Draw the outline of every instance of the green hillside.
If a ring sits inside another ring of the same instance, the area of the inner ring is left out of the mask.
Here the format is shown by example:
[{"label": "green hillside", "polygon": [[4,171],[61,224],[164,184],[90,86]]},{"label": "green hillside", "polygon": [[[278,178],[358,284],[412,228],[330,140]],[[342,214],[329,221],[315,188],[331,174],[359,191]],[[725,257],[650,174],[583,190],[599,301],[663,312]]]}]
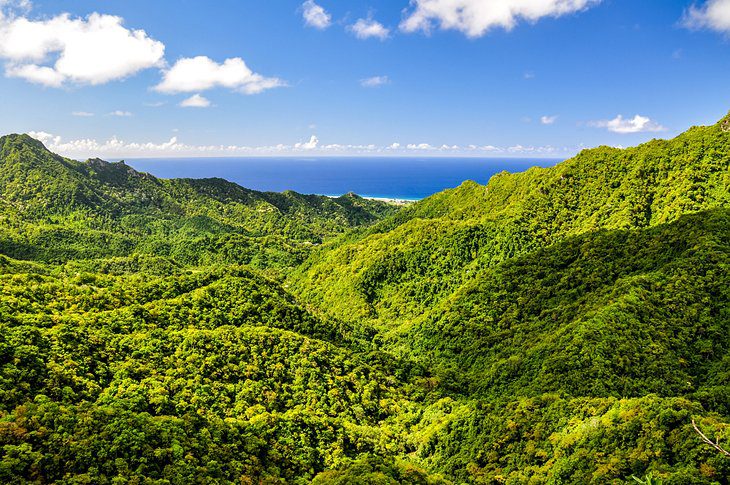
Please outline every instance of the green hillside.
[{"label": "green hillside", "polygon": [[549,245],[569,237],[601,229],[638,229],[674,221],[684,214],[730,205],[730,136],[722,128],[722,121],[713,126],[693,128],[672,140],[656,140],[640,146],[623,150],[605,147],[588,150],[552,168],[534,168],[518,174],[502,173],[492,178],[485,187],[468,181],[458,188],[437,194],[392,215],[355,238],[320,252],[308,261],[293,280],[304,298],[337,315],[356,315],[390,325],[393,320],[408,319],[421,314],[481,269]]},{"label": "green hillside", "polygon": [[402,209],[350,195],[338,198],[254,192],[223,180],[165,180],[135,171],[123,163],[77,162],[51,154],[38,142],[22,134],[0,137],[0,481],[4,483],[99,483],[534,484],[635,483],[648,477],[665,484],[728,484],[730,459],[702,441],[691,421],[727,450],[730,428],[730,137],[721,124],[694,128],[676,138],[622,150],[601,146],[551,168],[494,176],[485,187],[471,181]]},{"label": "green hillside", "polygon": [[65,159],[51,153],[39,142],[25,135],[10,135],[0,138],[0,191],[3,195],[1,215],[0,250],[11,257],[58,262],[79,259],[105,258],[140,253],[169,256],[187,264],[246,263],[262,268],[274,266],[292,266],[299,263],[311,247],[350,228],[370,223],[396,210],[393,206],[351,195],[334,198],[302,195],[294,192],[265,193],[249,190],[221,179],[194,180],[190,179],[164,180],[136,171],[122,162],[110,163],[95,159],[81,162]]},{"label": "green hillside", "polygon": [[199,481],[202,477],[238,481],[242,475],[254,480],[292,480],[324,466],[337,464],[345,454],[377,448],[378,423],[393,414],[404,392],[389,376],[392,371],[347,350],[337,332],[301,308],[279,286],[244,269],[174,272],[165,276],[138,273],[113,276],[56,269],[51,272],[13,267],[16,263],[8,260],[2,280],[3,321],[0,336],[0,355],[3,365],[0,374],[0,436],[4,449],[0,477],[5,484],[24,478],[40,481],[104,482],[111,477],[146,477],[151,480]]}]

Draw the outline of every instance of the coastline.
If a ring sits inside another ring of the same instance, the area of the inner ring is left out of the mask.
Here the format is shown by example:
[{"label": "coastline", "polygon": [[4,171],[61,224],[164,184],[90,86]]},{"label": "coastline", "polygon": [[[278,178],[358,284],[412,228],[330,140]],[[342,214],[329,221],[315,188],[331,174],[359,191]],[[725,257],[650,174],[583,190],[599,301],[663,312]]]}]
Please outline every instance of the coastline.
[{"label": "coastline", "polygon": [[413,199],[395,198],[379,197],[375,197],[361,196],[363,199],[379,201],[394,205],[405,206],[413,204],[423,199]]},{"label": "coastline", "polygon": [[[422,198],[410,198],[388,197],[381,197],[367,196],[358,194],[350,193],[351,194],[366,200],[371,200],[383,202],[394,205],[405,206],[413,204],[423,200]],[[330,198],[338,198],[348,194],[339,195],[320,194],[316,195],[323,195]]]}]

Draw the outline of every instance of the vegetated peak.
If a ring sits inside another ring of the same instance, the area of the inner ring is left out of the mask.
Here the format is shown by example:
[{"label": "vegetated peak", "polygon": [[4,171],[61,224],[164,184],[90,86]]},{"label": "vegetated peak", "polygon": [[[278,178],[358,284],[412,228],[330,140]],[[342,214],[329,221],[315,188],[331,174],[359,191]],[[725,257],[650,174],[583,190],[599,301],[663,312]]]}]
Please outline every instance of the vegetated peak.
[{"label": "vegetated peak", "polygon": [[93,158],[86,160],[85,164],[91,169],[95,171],[110,171],[127,173],[127,174],[135,176],[142,176],[143,174],[137,171],[122,160],[117,162],[111,162],[98,158]]},{"label": "vegetated peak", "polygon": [[[401,222],[417,217],[449,217],[453,219],[491,217],[505,210],[511,211],[526,204],[529,211],[544,201],[547,208],[562,202],[568,214],[581,206],[589,217],[588,205],[597,214],[603,214],[610,220],[610,213],[619,213],[623,209],[644,214],[647,223],[658,222],[676,218],[680,212],[662,211],[658,206],[667,207],[682,206],[681,211],[692,212],[704,207],[709,199],[728,200],[719,180],[708,182],[714,175],[727,171],[727,162],[720,157],[730,143],[730,113],[714,124],[707,126],[695,126],[670,139],[654,139],[633,147],[622,149],[606,146],[584,149],[574,156],[552,167],[533,167],[523,172],[513,173],[505,171],[495,174],[485,186],[469,180],[454,189],[443,191],[425,199],[393,217]],[[717,151],[718,155],[699,161],[707,150]],[[678,190],[679,180],[686,186]],[[601,225],[602,221],[594,221],[594,226]],[[701,193],[689,194],[699,189]]]},{"label": "vegetated peak", "polygon": [[0,137],[0,149],[4,150],[19,150],[26,146],[32,148],[50,153],[51,153],[40,140],[34,138],[27,134],[10,134]]},{"label": "vegetated peak", "polygon": [[134,186],[137,183],[132,181],[142,179],[148,179],[157,183],[157,179],[153,176],[147,173],[138,172],[123,161],[115,162],[110,162],[97,158],[89,159],[83,164],[90,175],[103,183],[126,187],[131,182]]},{"label": "vegetated peak", "polygon": [[463,189],[468,189],[480,186],[476,181],[469,179],[467,179],[461,183],[459,187]]},{"label": "vegetated peak", "polygon": [[125,162],[122,160],[118,162],[111,162],[98,158],[91,158],[86,161],[86,164],[92,167],[107,167],[115,165],[118,166],[127,166]]}]

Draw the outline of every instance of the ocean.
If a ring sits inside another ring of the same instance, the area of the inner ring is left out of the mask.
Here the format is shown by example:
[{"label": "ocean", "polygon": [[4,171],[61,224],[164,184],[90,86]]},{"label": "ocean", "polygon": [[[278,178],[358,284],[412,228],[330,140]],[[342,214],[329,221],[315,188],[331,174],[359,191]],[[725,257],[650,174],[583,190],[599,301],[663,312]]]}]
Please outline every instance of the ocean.
[{"label": "ocean", "polygon": [[291,190],[306,194],[337,196],[350,192],[356,193],[364,197],[418,200],[448,188],[456,187],[466,180],[473,180],[479,183],[486,183],[491,176],[502,171],[519,172],[534,166],[548,167],[561,161],[556,159],[474,158],[368,158],[358,157],[340,158],[336,157],[302,158],[283,157],[279,158],[192,158],[170,159],[127,159],[126,163],[139,171],[148,172],[160,178],[199,178],[220,177],[248,188],[261,191],[280,191]]}]

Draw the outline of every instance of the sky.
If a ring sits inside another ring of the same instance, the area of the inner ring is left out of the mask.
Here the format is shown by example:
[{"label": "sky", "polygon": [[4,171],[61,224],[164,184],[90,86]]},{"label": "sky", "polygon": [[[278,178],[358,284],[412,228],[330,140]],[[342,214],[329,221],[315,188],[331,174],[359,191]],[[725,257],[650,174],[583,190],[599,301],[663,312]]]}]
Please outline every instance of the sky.
[{"label": "sky", "polygon": [[730,110],[730,0],[257,0],[72,0],[0,0],[0,133],[30,133],[53,150],[69,157],[298,156],[396,156],[567,157],[593,145],[630,146],[655,138],[672,137],[693,125],[714,123]]}]

